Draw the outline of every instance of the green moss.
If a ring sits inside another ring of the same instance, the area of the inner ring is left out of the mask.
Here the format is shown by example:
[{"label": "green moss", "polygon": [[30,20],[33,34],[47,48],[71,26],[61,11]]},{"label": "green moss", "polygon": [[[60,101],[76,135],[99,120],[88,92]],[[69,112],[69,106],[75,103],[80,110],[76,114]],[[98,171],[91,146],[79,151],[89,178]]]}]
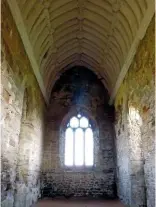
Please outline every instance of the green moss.
[{"label": "green moss", "polygon": [[125,78],[118,91],[115,101],[115,108],[117,109],[120,104],[121,106],[121,99],[126,100],[124,99],[128,98],[128,104],[136,107],[141,110],[142,109],[141,100],[145,92],[152,90],[153,85],[150,83],[155,80],[154,79],[154,66],[155,68],[154,61],[154,17],[151,22],[144,38],[140,43],[136,54],[127,74]]}]

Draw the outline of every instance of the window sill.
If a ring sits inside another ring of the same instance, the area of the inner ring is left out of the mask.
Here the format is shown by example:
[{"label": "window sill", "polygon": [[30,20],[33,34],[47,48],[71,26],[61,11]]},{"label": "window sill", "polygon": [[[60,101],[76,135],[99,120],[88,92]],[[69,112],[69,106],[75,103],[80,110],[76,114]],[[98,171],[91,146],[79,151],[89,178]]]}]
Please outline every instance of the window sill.
[{"label": "window sill", "polygon": [[64,171],[69,172],[90,172],[94,171],[96,167],[94,166],[64,166],[63,169]]}]

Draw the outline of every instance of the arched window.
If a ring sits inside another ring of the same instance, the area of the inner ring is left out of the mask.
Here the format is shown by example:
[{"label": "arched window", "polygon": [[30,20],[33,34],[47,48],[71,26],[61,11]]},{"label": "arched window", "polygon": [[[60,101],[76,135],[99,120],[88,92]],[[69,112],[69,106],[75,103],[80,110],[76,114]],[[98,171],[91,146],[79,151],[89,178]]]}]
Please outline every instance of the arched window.
[{"label": "arched window", "polygon": [[93,164],[93,152],[94,150],[93,133],[91,125],[86,117],[82,116],[79,113],[78,115],[73,117],[70,119],[65,132],[65,159],[64,161],[66,166],[92,166]]}]

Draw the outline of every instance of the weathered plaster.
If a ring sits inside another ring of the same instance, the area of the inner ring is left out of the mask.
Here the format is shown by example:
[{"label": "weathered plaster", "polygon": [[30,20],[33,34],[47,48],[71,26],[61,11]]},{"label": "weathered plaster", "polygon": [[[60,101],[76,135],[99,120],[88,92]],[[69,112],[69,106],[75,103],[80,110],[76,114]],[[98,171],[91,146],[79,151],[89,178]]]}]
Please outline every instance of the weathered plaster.
[{"label": "weathered plaster", "polygon": [[[131,206],[141,206],[146,205],[149,207],[153,207],[155,198],[154,195],[155,190],[154,189],[154,141],[154,85],[155,64],[154,59],[154,17],[151,23],[144,38],[140,43],[136,55],[130,68],[119,90],[115,101],[116,115],[116,134],[117,160],[118,182],[119,194],[120,198],[124,200],[125,203]],[[121,160],[125,160],[124,164]]]},{"label": "weathered plaster", "polygon": [[1,76],[2,80],[1,85],[2,92],[1,97],[1,123],[2,135],[1,146],[2,150],[1,161],[2,166],[1,179],[1,203],[2,207],[10,207],[15,206],[17,207],[30,206],[37,200],[40,195],[40,172],[43,132],[43,120],[44,101],[35,77],[33,73],[21,40],[8,7],[5,1],[2,1],[2,55]]}]

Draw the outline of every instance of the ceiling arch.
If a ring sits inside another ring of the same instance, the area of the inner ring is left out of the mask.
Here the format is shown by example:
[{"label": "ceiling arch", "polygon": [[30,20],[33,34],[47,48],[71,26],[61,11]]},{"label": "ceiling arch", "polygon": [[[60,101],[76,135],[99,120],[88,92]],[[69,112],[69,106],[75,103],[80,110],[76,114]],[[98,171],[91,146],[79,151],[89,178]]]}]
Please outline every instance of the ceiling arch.
[{"label": "ceiling arch", "polygon": [[52,88],[56,80],[63,70],[76,65],[81,65],[87,67],[92,70],[100,76],[112,99],[112,101],[127,71],[136,51],[139,41],[144,35],[148,25],[154,13],[154,0],[97,0],[40,0],[7,0],[14,18],[29,58],[45,99],[48,101]]}]

